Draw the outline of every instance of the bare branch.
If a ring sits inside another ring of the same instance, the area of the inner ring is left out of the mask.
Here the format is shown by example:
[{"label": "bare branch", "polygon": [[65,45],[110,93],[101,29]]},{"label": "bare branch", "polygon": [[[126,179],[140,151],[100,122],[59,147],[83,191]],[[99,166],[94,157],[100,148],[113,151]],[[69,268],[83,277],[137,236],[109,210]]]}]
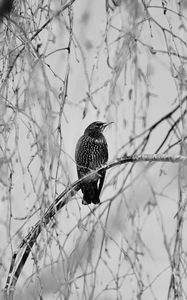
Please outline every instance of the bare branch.
[{"label": "bare branch", "polygon": [[[80,188],[80,184],[85,181],[89,181],[98,171],[104,170],[108,170],[116,166],[128,163],[145,162],[167,162],[176,163],[180,162],[184,163],[187,162],[187,157],[182,156],[180,155],[170,156],[163,154],[157,154],[153,155],[145,154],[143,155],[124,156],[118,159],[114,162],[112,162],[102,167],[95,171],[90,172],[89,174],[85,176],[81,179],[75,182],[61,193],[49,207],[40,220],[36,224],[34,227],[22,241],[13,255],[7,280],[5,287],[5,296],[9,298],[6,299],[12,299],[13,297],[15,286],[18,279],[26,261],[30,253],[32,248],[36,241],[42,229],[47,226],[47,225],[61,208],[65,206],[72,198],[76,194]],[[24,251],[19,260],[19,265],[16,260],[19,253],[23,247],[25,247]]]}]

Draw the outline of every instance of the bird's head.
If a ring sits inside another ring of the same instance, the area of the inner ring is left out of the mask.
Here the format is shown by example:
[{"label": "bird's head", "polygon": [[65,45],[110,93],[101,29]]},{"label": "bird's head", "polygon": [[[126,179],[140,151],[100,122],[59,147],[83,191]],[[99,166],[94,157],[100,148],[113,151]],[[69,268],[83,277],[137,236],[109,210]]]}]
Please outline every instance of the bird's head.
[{"label": "bird's head", "polygon": [[104,129],[109,125],[113,123],[114,122],[109,122],[109,123],[98,121],[96,121],[92,123],[85,129],[85,133],[92,133],[96,132],[99,133],[103,132]]}]

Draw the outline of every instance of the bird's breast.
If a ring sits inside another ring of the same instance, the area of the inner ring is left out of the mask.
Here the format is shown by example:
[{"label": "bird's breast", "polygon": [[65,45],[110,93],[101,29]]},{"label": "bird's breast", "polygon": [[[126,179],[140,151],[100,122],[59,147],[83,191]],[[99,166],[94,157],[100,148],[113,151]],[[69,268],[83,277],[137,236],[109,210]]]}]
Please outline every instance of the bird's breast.
[{"label": "bird's breast", "polygon": [[79,140],[76,151],[76,161],[79,166],[84,166],[88,168],[93,170],[98,168],[107,162],[108,158],[108,150],[106,140],[104,136],[102,135],[91,137],[93,136],[87,136],[83,135]]}]

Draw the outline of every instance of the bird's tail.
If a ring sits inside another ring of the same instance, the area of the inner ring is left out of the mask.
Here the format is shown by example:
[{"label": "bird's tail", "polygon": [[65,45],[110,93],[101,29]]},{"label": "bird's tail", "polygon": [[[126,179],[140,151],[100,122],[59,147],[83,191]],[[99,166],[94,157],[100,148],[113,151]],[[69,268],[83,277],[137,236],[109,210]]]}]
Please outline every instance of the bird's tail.
[{"label": "bird's tail", "polygon": [[83,197],[82,204],[87,205],[91,203],[98,204],[100,203],[99,194],[97,186],[97,182],[93,182],[91,183],[90,183],[82,189],[83,195]]}]

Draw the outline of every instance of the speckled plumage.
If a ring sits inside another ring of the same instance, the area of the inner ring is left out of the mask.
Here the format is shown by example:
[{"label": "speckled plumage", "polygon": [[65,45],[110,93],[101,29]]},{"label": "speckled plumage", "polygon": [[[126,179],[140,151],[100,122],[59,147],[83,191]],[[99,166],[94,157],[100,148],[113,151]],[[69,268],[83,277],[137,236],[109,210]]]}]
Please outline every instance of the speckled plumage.
[{"label": "speckled plumage", "polygon": [[[78,140],[75,152],[75,159],[77,166],[77,171],[79,180],[81,178],[91,171],[97,169],[106,163],[108,159],[108,149],[106,140],[102,132],[108,124],[98,121],[99,122],[94,122],[89,125],[86,129],[83,136]],[[105,171],[100,171],[97,175],[88,182],[81,183],[81,188],[83,195],[83,199],[82,204],[88,204],[92,203],[97,204],[101,202],[99,198],[100,194],[104,181],[105,175]]]}]

